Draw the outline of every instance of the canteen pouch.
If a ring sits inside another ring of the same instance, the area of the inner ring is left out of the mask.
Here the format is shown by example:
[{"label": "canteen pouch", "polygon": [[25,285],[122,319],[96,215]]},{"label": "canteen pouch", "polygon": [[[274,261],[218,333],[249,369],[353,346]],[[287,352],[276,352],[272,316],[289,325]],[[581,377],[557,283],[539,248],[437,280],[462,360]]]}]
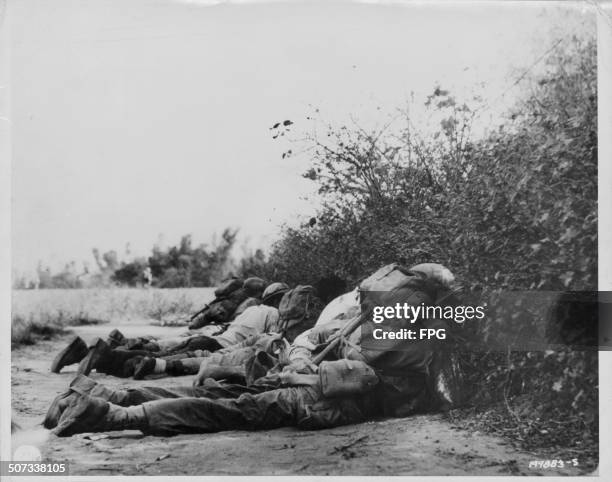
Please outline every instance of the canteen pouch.
[{"label": "canteen pouch", "polygon": [[342,359],[334,361],[323,361],[319,367],[319,373],[322,392],[323,396],[327,398],[342,397],[365,393],[373,389],[379,383],[379,378],[371,367],[363,361]]}]

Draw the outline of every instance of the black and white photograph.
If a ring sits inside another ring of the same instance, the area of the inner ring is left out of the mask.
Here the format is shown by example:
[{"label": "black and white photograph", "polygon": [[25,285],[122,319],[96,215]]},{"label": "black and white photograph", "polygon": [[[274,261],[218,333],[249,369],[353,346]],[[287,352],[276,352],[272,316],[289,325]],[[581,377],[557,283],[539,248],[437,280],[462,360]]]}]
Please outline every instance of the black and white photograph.
[{"label": "black and white photograph", "polygon": [[3,53],[1,137],[6,141],[8,254],[3,352],[1,476],[326,476],[602,476],[607,455],[600,432],[600,383],[612,338],[602,316],[611,272],[600,228],[604,205],[601,160],[603,68],[610,69],[610,48],[601,42],[612,26],[612,10],[603,2],[474,1],[399,1],[7,0],[0,2]]}]

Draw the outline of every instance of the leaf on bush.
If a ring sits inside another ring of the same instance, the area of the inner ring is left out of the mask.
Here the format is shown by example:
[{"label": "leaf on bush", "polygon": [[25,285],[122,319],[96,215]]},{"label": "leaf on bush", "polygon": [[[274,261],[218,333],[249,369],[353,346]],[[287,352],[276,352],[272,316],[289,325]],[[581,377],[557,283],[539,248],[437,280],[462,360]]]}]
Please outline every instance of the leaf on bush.
[{"label": "leaf on bush", "polygon": [[559,276],[559,278],[565,287],[568,287],[570,283],[571,283],[573,279],[574,273],[573,271],[568,271]]},{"label": "leaf on bush", "polygon": [[558,242],[565,242],[570,241],[576,237],[579,233],[574,227],[570,226],[561,237]]},{"label": "leaf on bush", "polygon": [[540,251],[542,245],[539,243],[535,243],[530,245],[530,248],[533,250],[534,254]]}]

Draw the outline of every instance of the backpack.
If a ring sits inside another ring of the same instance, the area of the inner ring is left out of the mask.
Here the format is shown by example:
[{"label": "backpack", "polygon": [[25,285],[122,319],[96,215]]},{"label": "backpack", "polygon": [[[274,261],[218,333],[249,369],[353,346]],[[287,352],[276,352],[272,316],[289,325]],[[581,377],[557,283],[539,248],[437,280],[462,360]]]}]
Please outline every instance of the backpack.
[{"label": "backpack", "polygon": [[216,298],[222,298],[227,296],[243,286],[243,280],[234,277],[224,281],[215,289],[214,293]]},{"label": "backpack", "polygon": [[309,285],[299,285],[286,293],[281,300],[279,307],[280,318],[285,322],[285,328],[288,328],[306,319],[318,316],[321,310],[321,301],[316,297],[314,287]]},{"label": "backpack", "polygon": [[359,291],[389,291],[402,285],[410,279],[416,276],[421,277],[421,273],[410,273],[407,269],[396,263],[392,263],[381,268],[376,271],[371,275],[362,281],[359,286]]},{"label": "backpack", "polygon": [[416,291],[431,291],[432,286],[424,286],[431,285],[424,274],[417,272],[413,272],[400,265],[394,263],[382,267],[360,283],[359,287],[360,297],[360,301],[362,312],[369,306],[380,304],[388,304],[395,297],[400,297],[396,300],[399,302],[408,300],[401,299],[408,287],[412,287]]},{"label": "backpack", "polygon": [[247,294],[243,288],[239,288],[229,293],[227,296],[216,298],[206,309],[203,314],[205,322],[204,324],[212,322],[221,323],[226,323],[231,321],[235,318],[237,309],[241,303],[247,299]]}]

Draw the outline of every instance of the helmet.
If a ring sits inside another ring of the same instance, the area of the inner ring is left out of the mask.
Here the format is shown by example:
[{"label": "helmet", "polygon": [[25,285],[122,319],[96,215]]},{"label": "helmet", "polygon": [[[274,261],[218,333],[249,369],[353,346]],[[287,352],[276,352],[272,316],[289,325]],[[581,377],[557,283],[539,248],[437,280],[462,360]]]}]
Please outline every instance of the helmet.
[{"label": "helmet", "polygon": [[248,296],[251,297],[260,298],[263,292],[266,287],[266,282],[262,279],[258,277],[251,277],[244,280],[243,287]]},{"label": "helmet", "polygon": [[275,296],[286,293],[290,289],[288,285],[284,283],[280,282],[274,282],[267,287],[264,291],[262,297],[262,301],[266,301]]}]

